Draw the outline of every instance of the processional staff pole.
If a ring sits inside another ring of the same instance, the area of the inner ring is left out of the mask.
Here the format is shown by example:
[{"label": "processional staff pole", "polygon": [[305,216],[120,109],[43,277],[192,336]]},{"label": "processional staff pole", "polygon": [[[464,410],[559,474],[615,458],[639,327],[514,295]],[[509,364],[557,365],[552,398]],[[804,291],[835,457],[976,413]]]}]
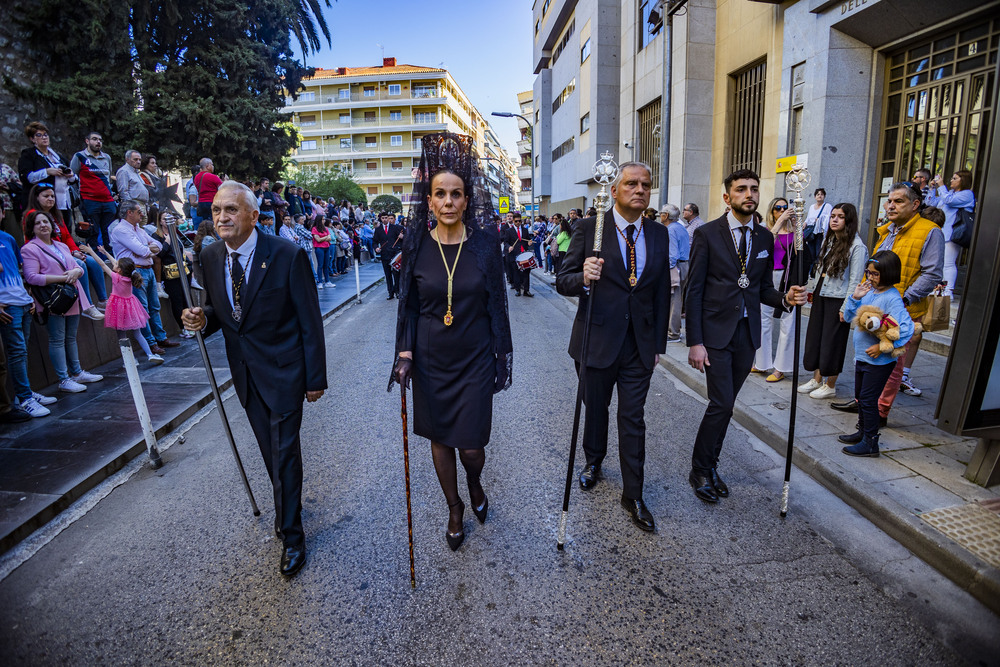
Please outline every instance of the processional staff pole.
[{"label": "processional staff pole", "polygon": [[[581,346],[579,375],[574,414],[574,418],[563,499],[562,511],[558,529],[557,550],[563,550],[566,539],[566,532],[576,453],[584,392],[593,302],[598,282],[590,284]],[[601,191],[595,196],[594,205],[597,212],[595,226],[592,256],[599,259],[602,249],[604,214],[611,208],[612,200],[607,191],[608,184],[614,181],[619,172],[618,165],[614,162],[612,153],[605,152],[593,168],[595,180],[601,184]]]}]

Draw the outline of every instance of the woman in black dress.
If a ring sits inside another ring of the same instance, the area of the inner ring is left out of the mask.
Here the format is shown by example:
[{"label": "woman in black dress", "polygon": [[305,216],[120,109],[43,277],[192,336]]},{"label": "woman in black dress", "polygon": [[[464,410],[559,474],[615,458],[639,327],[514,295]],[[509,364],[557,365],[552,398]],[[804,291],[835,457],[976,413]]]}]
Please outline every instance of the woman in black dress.
[{"label": "woman in black dress", "polygon": [[463,518],[465,506],[458,494],[456,448],[465,471],[473,511],[480,522],[485,522],[489,502],[480,482],[491,429],[493,395],[510,386],[512,346],[499,242],[495,226],[488,223],[492,207],[470,137],[441,132],[424,137],[421,164],[414,192],[419,198],[404,237],[396,344],[396,361],[392,375],[397,382],[413,384],[414,432],[431,440],[434,465],[450,511],[446,539],[453,551],[464,541]]}]

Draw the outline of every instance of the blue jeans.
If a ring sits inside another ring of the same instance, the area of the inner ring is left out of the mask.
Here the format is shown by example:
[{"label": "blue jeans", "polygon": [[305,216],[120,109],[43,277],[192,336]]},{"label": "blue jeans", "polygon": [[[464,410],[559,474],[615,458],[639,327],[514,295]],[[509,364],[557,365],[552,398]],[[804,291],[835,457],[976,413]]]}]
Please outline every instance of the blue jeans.
[{"label": "blue jeans", "polygon": [[0,324],[0,332],[6,352],[8,367],[16,398],[23,402],[33,397],[28,377],[27,364],[27,352],[26,348],[31,328],[30,305],[22,306],[7,305],[5,309],[12,319],[11,324]]},{"label": "blue jeans", "polygon": [[317,284],[321,284],[325,282],[331,282],[331,275],[329,256],[331,253],[332,248],[314,247],[317,262],[316,277]]},{"label": "blue jeans", "polygon": [[160,317],[160,300],[157,292],[155,276],[152,267],[136,267],[144,282],[142,287],[134,289],[133,292],[150,316],[149,322],[139,331],[151,347],[158,341],[166,340],[166,334],[163,328]]},{"label": "blue jeans", "polygon": [[94,248],[100,243],[110,252],[112,251],[108,227],[117,218],[117,208],[114,202],[97,202],[89,200],[81,200],[81,208],[84,219],[91,223],[93,232],[87,242]]},{"label": "blue jeans", "polygon": [[68,315],[62,316],[49,314],[47,325],[49,340],[48,345],[50,360],[60,380],[65,380],[71,375],[78,375],[83,371],[80,364],[76,339],[80,319],[80,315]]},{"label": "blue jeans", "polygon": [[88,284],[93,288],[88,293],[91,303],[96,305],[96,301],[107,301],[107,294],[104,273],[97,260],[89,256],[82,260],[76,259],[77,264],[84,270],[85,276],[85,280],[80,281],[85,288]]}]

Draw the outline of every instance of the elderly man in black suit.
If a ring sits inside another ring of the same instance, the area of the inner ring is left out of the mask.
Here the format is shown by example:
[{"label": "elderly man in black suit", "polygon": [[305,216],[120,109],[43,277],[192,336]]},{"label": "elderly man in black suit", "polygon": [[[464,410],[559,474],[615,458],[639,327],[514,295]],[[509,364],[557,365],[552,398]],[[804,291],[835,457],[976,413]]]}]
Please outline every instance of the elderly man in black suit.
[{"label": "elderly man in black suit", "polygon": [[391,299],[398,295],[399,272],[391,267],[392,261],[402,248],[402,238],[404,231],[402,226],[395,224],[392,212],[383,211],[379,217],[379,223],[375,228],[372,241],[375,251],[380,257],[384,272],[388,294],[387,300]]},{"label": "elderly man in black suit", "polygon": [[759,176],[751,170],[737,170],[725,178],[723,199],[729,208],[728,213],[695,230],[691,249],[686,300],[686,326],[690,365],[706,374],[709,403],[696,437],[689,481],[699,499],[711,503],[729,495],[728,487],[717,471],[720,452],[732,415],[736,397],[751,369],[755,352],[761,344],[761,304],[786,310],[806,302],[805,289],[793,285],[785,296],[777,291],[772,282],[774,236],[755,220],[759,197]]},{"label": "elderly man in black suit", "polygon": [[530,270],[522,270],[517,264],[516,259],[518,255],[530,251],[533,244],[531,232],[528,225],[522,225],[520,213],[514,213],[511,225],[507,227],[504,233],[503,241],[506,246],[506,255],[505,259],[508,267],[508,277],[511,285],[515,290],[515,296],[534,297],[530,290]]},{"label": "elderly man in black suit", "polygon": [[[583,445],[587,463],[579,479],[582,488],[590,489],[599,481],[601,465],[607,451],[609,409],[612,393],[617,385],[619,449],[623,486],[621,502],[641,530],[654,531],[655,522],[643,499],[645,436],[644,407],[652,375],[660,354],[666,351],[670,305],[669,239],[665,226],[642,223],[641,214],[649,205],[652,171],[643,163],[631,162],[621,165],[619,182],[612,188],[615,206],[604,215],[601,259],[593,256],[596,217],[579,220],[555,283],[560,294],[581,297],[568,350],[583,377],[586,412]],[[594,299],[585,370],[580,368],[587,303]]]},{"label": "elderly man in black suit", "polygon": [[184,309],[182,320],[188,330],[222,328],[235,389],[257,439],[273,488],[276,514],[275,529],[284,546],[278,571],[291,577],[301,569],[307,556],[301,515],[302,467],[300,436],[303,397],[311,403],[319,399],[327,388],[325,338],[316,288],[308,258],[302,249],[281,237],[260,234],[255,227],[259,212],[252,190],[237,182],[229,181],[220,186],[212,204],[214,227],[223,242],[207,246],[201,255],[207,299],[203,308]]}]

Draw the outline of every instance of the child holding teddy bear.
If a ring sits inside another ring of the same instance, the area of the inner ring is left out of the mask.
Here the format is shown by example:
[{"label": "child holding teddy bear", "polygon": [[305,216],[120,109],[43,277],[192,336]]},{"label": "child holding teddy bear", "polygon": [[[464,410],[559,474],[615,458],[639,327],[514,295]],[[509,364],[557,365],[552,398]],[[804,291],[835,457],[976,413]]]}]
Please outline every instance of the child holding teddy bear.
[{"label": "child holding teddy bear", "polygon": [[900,294],[894,285],[900,281],[902,267],[899,257],[891,251],[882,251],[874,254],[867,262],[864,280],[858,285],[847,301],[844,316],[845,320],[853,319],[856,327],[854,337],[856,370],[855,381],[855,396],[859,406],[857,430],[854,434],[839,436],[840,441],[850,444],[842,449],[850,456],[879,457],[879,426],[878,399],[892,372],[898,357],[914,332],[914,324],[907,311]]}]

